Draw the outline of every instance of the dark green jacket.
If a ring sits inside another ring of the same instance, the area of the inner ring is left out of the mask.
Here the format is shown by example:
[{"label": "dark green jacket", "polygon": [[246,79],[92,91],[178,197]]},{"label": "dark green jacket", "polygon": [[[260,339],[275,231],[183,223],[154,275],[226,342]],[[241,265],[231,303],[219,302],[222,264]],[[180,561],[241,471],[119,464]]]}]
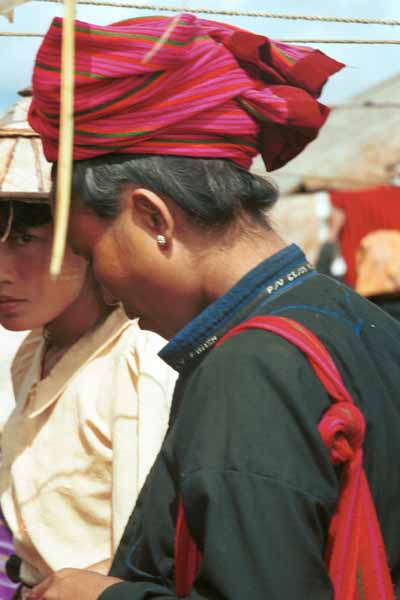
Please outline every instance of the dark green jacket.
[{"label": "dark green jacket", "polygon": [[197,600],[327,600],[333,597],[323,558],[328,526],[338,497],[338,476],[319,437],[317,425],[331,401],[300,351],[273,333],[252,330],[235,336],[216,349],[211,348],[224,331],[253,314],[279,314],[291,317],[312,330],[327,346],[349,390],[366,419],[365,465],[380,519],[394,581],[400,583],[400,326],[383,312],[342,285],[309,269],[300,251],[293,246],[268,259],[173,340],[163,353],[165,359],[182,370],[174,397],[169,431],[126,529],[110,573],[127,581],[113,586],[100,596],[101,600],[176,599],[173,588],[174,540],[178,494],[183,498],[189,528],[205,558],[189,599]]}]

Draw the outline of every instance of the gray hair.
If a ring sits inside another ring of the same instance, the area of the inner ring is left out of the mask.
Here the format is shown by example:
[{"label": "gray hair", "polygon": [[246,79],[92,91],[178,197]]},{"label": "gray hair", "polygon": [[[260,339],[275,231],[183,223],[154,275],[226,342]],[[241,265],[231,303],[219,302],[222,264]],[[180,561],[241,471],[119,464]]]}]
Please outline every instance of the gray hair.
[{"label": "gray hair", "polygon": [[101,218],[112,219],[118,214],[120,193],[125,184],[133,183],[176,202],[190,220],[199,225],[213,227],[228,225],[240,214],[248,215],[256,223],[270,229],[266,213],[274,204],[278,196],[277,189],[272,182],[252,174],[229,160],[195,158],[175,156],[143,155],[127,155],[119,154],[99,157],[75,162],[73,173],[73,191],[85,205]]}]

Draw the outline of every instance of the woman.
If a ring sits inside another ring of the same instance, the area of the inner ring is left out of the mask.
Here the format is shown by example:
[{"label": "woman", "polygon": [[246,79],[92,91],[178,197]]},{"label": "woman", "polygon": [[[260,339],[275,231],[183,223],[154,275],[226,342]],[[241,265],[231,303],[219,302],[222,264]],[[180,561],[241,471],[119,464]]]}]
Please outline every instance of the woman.
[{"label": "woman", "polygon": [[[253,155],[261,150],[268,166],[276,167],[288,160],[315,136],[326,115],[315,99],[324,79],[339,67],[318,52],[284,46],[262,37],[183,14],[174,28],[161,18],[146,18],[104,28],[78,23],[75,146],[70,240],[75,251],[91,260],[95,277],[121,301],[129,314],[140,315],[142,324],[170,339],[161,356],[179,372],[167,435],[123,536],[109,576],[69,569],[50,577],[31,593],[30,599],[136,600],[178,598],[176,548],[183,525],[180,500],[189,532],[201,553],[201,563],[192,588],[182,593],[189,599],[332,599],[332,586],[323,560],[327,534],[340,490],[339,476],[319,435],[318,423],[332,401],[300,351],[275,334],[254,330],[241,333],[215,347],[227,330],[255,315],[285,315],[314,332],[326,345],[368,423],[364,461],[373,492],[395,584],[400,580],[399,504],[400,484],[399,328],[382,313],[348,289],[314,272],[297,246],[287,246],[271,228],[266,213],[277,197],[273,185],[247,172]],[[35,72],[31,124],[40,132],[48,160],[56,160],[57,120],[55,109],[59,86],[60,22],[54,22],[39,52]],[[148,57],[149,47],[167,30],[170,37]],[[194,563],[188,551],[186,563]]]},{"label": "woman", "polygon": [[15,551],[20,560],[13,560],[14,576],[28,586],[36,585],[52,572],[67,566],[86,568],[102,573],[106,573],[137,495],[160,445],[166,425],[173,374],[156,355],[164,341],[154,334],[140,330],[137,323],[129,321],[120,307],[107,304],[87,262],[67,249],[61,276],[54,282],[48,273],[52,236],[50,205],[1,201],[0,206],[0,324],[12,331],[33,329],[18,350],[12,369],[16,406],[2,432],[2,463],[0,475],[0,497],[3,514],[12,532]]}]

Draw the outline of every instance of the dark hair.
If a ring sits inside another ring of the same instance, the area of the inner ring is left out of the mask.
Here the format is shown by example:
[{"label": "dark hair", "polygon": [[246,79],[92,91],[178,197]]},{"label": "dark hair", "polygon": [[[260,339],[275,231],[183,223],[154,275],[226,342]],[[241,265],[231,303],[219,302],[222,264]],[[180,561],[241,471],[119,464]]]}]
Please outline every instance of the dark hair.
[{"label": "dark hair", "polygon": [[4,201],[0,201],[0,237],[3,235],[8,223],[10,216],[10,211],[13,210],[13,217],[11,227],[11,231],[23,231],[28,228],[41,226],[52,222],[51,206],[47,203],[30,203],[16,200]]},{"label": "dark hair", "polygon": [[236,165],[230,160],[151,155],[104,155],[102,157],[74,162],[72,189],[81,201],[103,219],[112,219],[118,213],[120,191],[128,183],[134,183],[176,202],[191,220],[197,224],[216,227],[229,224],[240,214],[246,214],[255,222],[269,228],[266,211],[271,208],[277,198],[277,189],[270,181],[254,175]]}]

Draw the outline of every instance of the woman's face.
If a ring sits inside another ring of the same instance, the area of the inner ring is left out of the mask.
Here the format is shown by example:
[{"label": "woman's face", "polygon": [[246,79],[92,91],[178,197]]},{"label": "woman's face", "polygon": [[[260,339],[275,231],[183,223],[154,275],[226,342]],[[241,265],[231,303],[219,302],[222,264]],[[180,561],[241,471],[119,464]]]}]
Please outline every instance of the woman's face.
[{"label": "woman's face", "polygon": [[53,280],[49,274],[49,266],[51,251],[53,227],[50,223],[42,226],[21,228],[12,232],[6,241],[0,244],[0,324],[6,328],[14,331],[31,329],[45,325],[61,315],[77,298],[83,286],[86,277],[87,263],[81,258],[74,255],[69,247],[67,249],[61,275],[57,280]]},{"label": "woman's face", "polygon": [[122,201],[120,213],[112,220],[103,219],[94,214],[92,210],[82,208],[78,200],[73,202],[70,216],[69,235],[70,243],[75,252],[89,259],[95,277],[107,291],[122,302],[126,312],[130,318],[139,318],[141,327],[154,331],[167,338],[171,337],[198,313],[203,307],[197,305],[197,295],[195,269],[191,268],[190,260],[183,245],[173,235],[167,248],[161,248],[157,243],[157,230],[152,228],[151,219],[135,210],[131,203]]}]

